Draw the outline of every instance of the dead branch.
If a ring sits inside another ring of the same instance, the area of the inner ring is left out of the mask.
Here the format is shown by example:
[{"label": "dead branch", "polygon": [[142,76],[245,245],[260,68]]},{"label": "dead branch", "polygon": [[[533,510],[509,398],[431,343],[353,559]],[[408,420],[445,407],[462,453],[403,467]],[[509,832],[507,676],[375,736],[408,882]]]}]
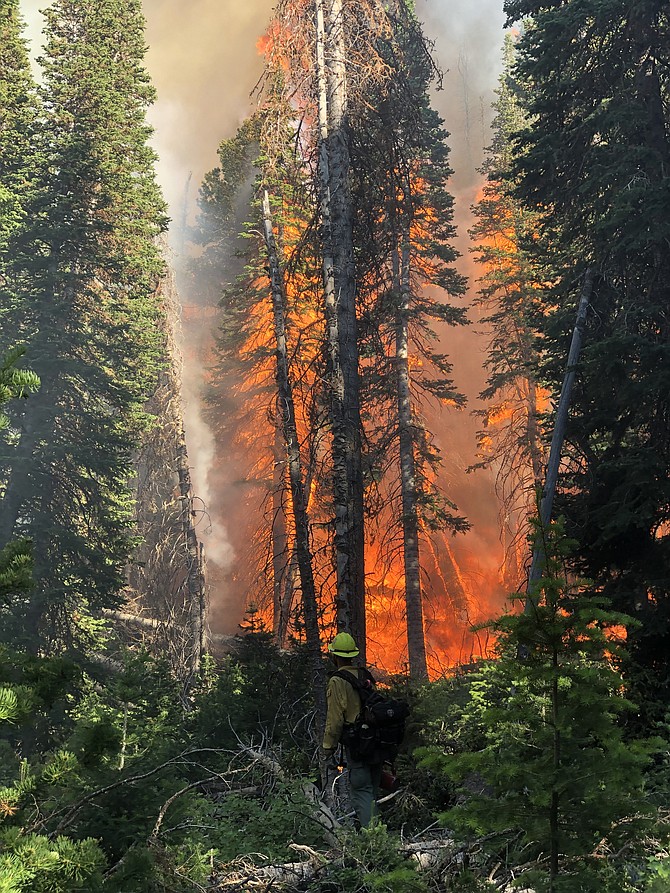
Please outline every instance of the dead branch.
[{"label": "dead branch", "polygon": [[[251,856],[229,863],[218,873],[211,892],[235,889],[253,889],[266,890],[274,886],[293,886],[301,882],[313,880],[325,867],[341,860],[343,855],[342,850],[335,850],[325,853],[320,853],[307,846],[291,843],[288,848],[308,856],[307,860],[298,862],[255,864]],[[452,839],[437,839],[432,841],[417,842],[403,845],[399,850],[401,854],[415,862],[419,871],[429,871],[451,860],[458,849]],[[529,890],[523,893],[534,893]]]}]

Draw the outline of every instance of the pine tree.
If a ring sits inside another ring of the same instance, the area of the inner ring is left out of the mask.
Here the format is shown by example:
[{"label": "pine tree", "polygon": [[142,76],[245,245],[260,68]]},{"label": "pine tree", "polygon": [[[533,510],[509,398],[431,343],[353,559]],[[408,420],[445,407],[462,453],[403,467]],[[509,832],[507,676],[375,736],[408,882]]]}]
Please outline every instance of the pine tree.
[{"label": "pine tree", "polygon": [[[354,209],[352,236],[355,245],[358,372],[364,403],[363,435],[367,450],[363,467],[369,540],[381,530],[385,545],[392,542],[385,529],[399,530],[377,511],[381,503],[380,477],[388,475],[383,499],[405,524],[413,666],[419,679],[426,675],[418,542],[429,525],[443,532],[466,526],[433,483],[439,455],[421,417],[417,393],[452,405],[463,403],[450,380],[450,362],[433,348],[433,322],[459,323],[464,312],[423,290],[422,281],[459,295],[464,283],[454,270],[452,200],[445,185],[450,173],[443,124],[429,106],[428,89],[434,70],[417,21],[403,2],[391,10],[370,2],[344,18],[352,85],[343,132]],[[327,524],[338,513],[334,467],[324,449],[328,436],[336,441],[332,392],[339,356],[339,318],[327,301],[335,282],[326,276],[326,298],[320,298],[314,276],[317,267],[334,272],[326,226],[316,230],[315,219],[329,221],[330,206],[322,201],[317,215],[309,178],[315,169],[330,177],[330,158],[327,149],[329,95],[327,58],[318,39],[316,64],[304,12],[310,3],[283,2],[263,42],[268,64],[264,85],[258,164],[277,201],[276,219],[280,258],[286,284],[290,363],[306,483],[311,481],[310,512],[314,566],[325,624],[330,621],[331,601],[347,608],[348,601],[333,592],[327,556],[343,548],[343,531],[329,538]],[[282,415],[270,408],[269,327],[257,257],[257,235],[247,232],[247,268],[236,289],[224,291],[220,348],[228,358],[214,374],[224,386],[217,401],[217,426],[230,393],[243,397],[244,417],[238,415],[248,457],[254,457],[245,480],[266,481],[273,491],[272,524],[275,624],[282,631],[297,573],[290,549],[295,531],[285,517],[291,503],[278,464],[283,461],[277,426],[271,431],[266,420]],[[207,176],[203,191],[203,209],[213,225],[204,271],[220,267],[223,280],[231,238],[224,235],[234,221],[241,194],[234,186],[247,179],[239,164],[246,154],[244,131],[221,146],[222,167]],[[260,431],[265,439],[265,457],[276,457],[272,476],[259,457]],[[399,494],[404,486],[406,509],[386,493]],[[370,58],[363,75],[355,62]],[[401,534],[389,548],[403,548]],[[409,243],[409,262],[400,261]],[[349,622],[341,613],[338,622],[345,627]],[[400,475],[400,438],[404,470]]]},{"label": "pine tree", "polygon": [[[2,319],[14,302],[13,278],[8,243],[12,235],[25,221],[26,208],[35,171],[37,98],[25,43],[23,39],[18,0],[4,0],[0,5],[0,105],[2,116],[0,123],[0,298]],[[3,342],[5,350],[9,347],[13,336],[5,331]]]},{"label": "pine tree", "polygon": [[[276,341],[274,333],[273,306],[269,298],[267,250],[259,238],[260,197],[264,188],[272,189],[277,238],[276,254],[286,302],[284,311],[289,379],[284,381],[297,396],[294,402],[300,454],[307,483],[311,477],[311,445],[318,432],[304,421],[311,402],[311,382],[322,380],[310,367],[322,344],[315,334],[313,302],[319,290],[310,241],[303,242],[306,227],[302,159],[295,156],[291,111],[269,85],[260,115],[244,124],[233,139],[223,141],[219,150],[220,166],[206,176],[201,193],[200,231],[206,240],[205,267],[201,272],[199,260],[192,265],[196,276],[218,280],[219,295],[219,338],[208,398],[219,449],[234,457],[239,495],[236,502],[246,505],[231,536],[241,559],[236,581],[260,607],[282,646],[290,635],[296,633],[293,601],[299,588],[294,511],[287,466],[287,449],[297,446],[286,442],[284,428],[286,405],[277,388]],[[242,267],[236,280],[231,273]],[[238,258],[229,260],[233,249]]]},{"label": "pine tree", "polygon": [[1,531],[2,543],[21,533],[32,537],[37,584],[28,604],[17,608],[16,632],[34,643],[71,646],[88,635],[90,611],[115,605],[124,581],[125,565],[133,547],[132,454],[145,421],[141,407],[155,385],[162,347],[159,301],[156,296],[163,265],[156,237],[165,225],[164,206],[155,181],[145,113],[154,95],[143,65],[143,21],[140,4],[113,1],[73,3],[62,1],[47,12],[43,87],[44,118],[40,141],[44,156],[29,213],[29,226],[13,241],[21,300],[11,318],[19,337],[26,342],[31,364],[44,385],[13,423],[18,434],[3,460],[6,476]]},{"label": "pine tree", "polygon": [[360,268],[361,342],[363,389],[369,464],[385,471],[378,489],[392,495],[379,517],[380,538],[387,552],[399,526],[388,518],[400,518],[410,675],[419,681],[427,676],[420,554],[431,528],[441,531],[463,529],[467,524],[453,513],[454,508],[433,480],[441,459],[422,416],[422,402],[432,399],[449,406],[461,406],[465,400],[452,384],[450,360],[434,347],[436,321],[453,325],[464,323],[464,311],[450,301],[464,291],[464,281],[453,268],[453,201],[446,184],[451,173],[444,124],[429,104],[429,86],[436,73],[419,22],[404,4],[398,4],[388,32],[378,39],[374,49],[392,74],[371,89],[367,103],[358,106],[351,122],[352,164],[356,218],[355,235]]},{"label": "pine tree", "polygon": [[274,322],[278,411],[281,416],[282,432],[291,491],[291,509],[295,538],[295,555],[299,573],[302,598],[302,615],[308,652],[311,658],[312,686],[317,707],[317,729],[321,738],[325,722],[326,707],[325,698],[325,674],[322,661],[317,598],[315,588],[308,508],[308,493],[305,483],[288,351],[286,324],[287,305],[284,272],[279,260],[271,212],[268,192],[264,191],[263,212],[264,233],[268,257],[269,273]]},{"label": "pine tree", "polygon": [[669,36],[670,20],[666,4],[658,0],[630,5],[622,0],[562,4],[511,0],[505,5],[510,21],[531,16],[520,42],[517,72],[531,126],[519,135],[514,170],[519,179],[517,194],[538,215],[541,234],[535,248],[547,259],[555,285],[543,300],[547,319],[543,322],[544,376],[557,390],[579,289],[574,286],[589,265],[595,269],[594,289],[567,434],[566,456],[556,505],[580,545],[574,563],[614,604],[642,622],[630,635],[637,665],[661,704],[666,705],[670,688],[668,653],[670,602],[668,506],[670,499],[670,454],[669,395],[670,343],[667,316],[670,276],[668,201],[670,194]]},{"label": "pine tree", "polygon": [[19,12],[19,0],[4,0],[0,6],[0,99],[2,103],[3,115],[0,131],[0,181],[7,193],[17,195],[25,186],[30,172],[29,168],[33,152],[38,104],[25,41],[22,35],[23,25]]},{"label": "pine tree", "polygon": [[[0,888],[8,893],[19,893],[23,890],[44,889],[43,884],[55,893],[84,888],[94,890],[99,888],[104,857],[97,843],[90,839],[75,841],[61,835],[55,840],[33,832],[23,820],[22,808],[27,801],[34,805],[35,773],[25,758],[20,761],[16,775],[12,772],[15,759],[8,759],[7,728],[34,719],[33,712],[40,695],[28,685],[7,680],[7,666],[11,661],[3,647],[0,651],[0,722],[5,750],[0,788]],[[25,540],[15,540],[0,550],[0,616],[5,616],[7,608],[21,595],[29,592],[33,582],[31,544]],[[0,366],[0,431],[4,437],[9,419],[4,413],[5,404],[13,398],[25,397],[39,387],[39,382],[33,372],[15,367],[22,351],[14,350]]]}]

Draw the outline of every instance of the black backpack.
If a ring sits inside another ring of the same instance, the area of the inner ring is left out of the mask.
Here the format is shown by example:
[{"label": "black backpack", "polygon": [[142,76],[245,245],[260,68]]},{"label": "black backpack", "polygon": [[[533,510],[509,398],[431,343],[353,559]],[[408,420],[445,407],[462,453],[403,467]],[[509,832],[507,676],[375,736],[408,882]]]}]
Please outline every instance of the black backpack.
[{"label": "black backpack", "polygon": [[361,699],[361,712],[354,723],[345,724],[341,741],[350,752],[353,759],[366,763],[394,762],[405,733],[405,722],[410,712],[409,704],[404,700],[386,697],[374,688],[374,678],[366,668],[360,668],[358,679],[352,674],[343,670],[338,671],[332,675],[346,680],[357,692]]}]

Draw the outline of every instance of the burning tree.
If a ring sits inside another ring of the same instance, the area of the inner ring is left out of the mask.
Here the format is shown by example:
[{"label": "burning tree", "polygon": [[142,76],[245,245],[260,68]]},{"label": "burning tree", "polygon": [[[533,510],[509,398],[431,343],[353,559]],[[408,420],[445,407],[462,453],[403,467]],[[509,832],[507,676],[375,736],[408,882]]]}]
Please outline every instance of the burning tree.
[{"label": "burning tree", "polygon": [[421,550],[432,529],[461,530],[467,526],[434,484],[434,470],[441,458],[422,417],[422,402],[431,398],[449,406],[461,406],[465,399],[453,388],[449,359],[435,350],[435,323],[463,324],[464,313],[443,298],[462,294],[465,282],[454,270],[452,199],[446,187],[450,172],[445,132],[428,99],[428,88],[436,72],[417,21],[406,14],[395,19],[392,30],[378,39],[377,51],[387,66],[388,77],[373,86],[366,104],[360,106],[352,123],[352,146],[357,241],[363,248],[360,293],[364,391],[366,412],[369,473],[372,481],[370,525],[380,545],[375,577],[384,565],[394,569],[403,582],[410,674],[418,680],[427,676]]},{"label": "burning tree", "polygon": [[[440,456],[421,416],[421,394],[452,406],[464,402],[451,383],[449,360],[433,349],[433,323],[462,323],[464,312],[444,303],[443,294],[460,295],[465,285],[454,269],[452,201],[445,185],[450,174],[444,130],[428,101],[428,88],[435,71],[417,21],[403,3],[383,9],[372,2],[340,17],[336,6],[316,4],[314,19],[307,19],[308,3],[282,3],[262,45],[268,65],[257,123],[259,185],[270,190],[286,340],[286,381],[293,395],[301,467],[321,625],[336,621],[361,636],[358,572],[363,543],[377,537],[383,551],[372,550],[365,571],[379,576],[384,551],[403,580],[412,676],[426,678],[420,544],[431,528],[463,530],[465,523],[435,488],[433,469]],[[273,580],[274,626],[279,642],[285,637],[292,596],[297,587],[295,492],[289,492],[286,460],[285,399],[275,411],[275,367],[270,358],[276,349],[258,223],[247,231],[245,271],[224,298],[219,381],[229,386],[233,372],[239,402],[234,437],[247,442],[246,480],[264,480],[270,516],[254,538],[273,545],[254,565]],[[211,218],[223,233],[234,198],[227,193],[236,176],[241,133],[224,150],[231,164],[207,176],[203,196]],[[348,82],[345,113],[341,106],[342,65],[356,76]],[[359,486],[368,514],[365,532],[359,519]],[[368,617],[382,609],[368,592]],[[355,307],[349,307],[354,279]]]}]

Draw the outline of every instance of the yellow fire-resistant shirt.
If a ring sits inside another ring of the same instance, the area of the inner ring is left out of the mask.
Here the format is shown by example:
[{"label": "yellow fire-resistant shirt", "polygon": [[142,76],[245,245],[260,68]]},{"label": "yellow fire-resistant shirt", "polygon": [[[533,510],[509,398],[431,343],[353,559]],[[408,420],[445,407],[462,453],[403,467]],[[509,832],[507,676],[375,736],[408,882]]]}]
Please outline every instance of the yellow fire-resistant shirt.
[{"label": "yellow fire-resistant shirt", "polygon": [[[345,680],[334,675],[329,681],[327,688],[327,712],[323,746],[324,751],[334,751],[339,744],[343,728],[345,723],[354,723],[361,710],[361,698],[354,688]],[[353,666],[344,666],[343,670],[358,678],[359,674],[357,668]]]}]

